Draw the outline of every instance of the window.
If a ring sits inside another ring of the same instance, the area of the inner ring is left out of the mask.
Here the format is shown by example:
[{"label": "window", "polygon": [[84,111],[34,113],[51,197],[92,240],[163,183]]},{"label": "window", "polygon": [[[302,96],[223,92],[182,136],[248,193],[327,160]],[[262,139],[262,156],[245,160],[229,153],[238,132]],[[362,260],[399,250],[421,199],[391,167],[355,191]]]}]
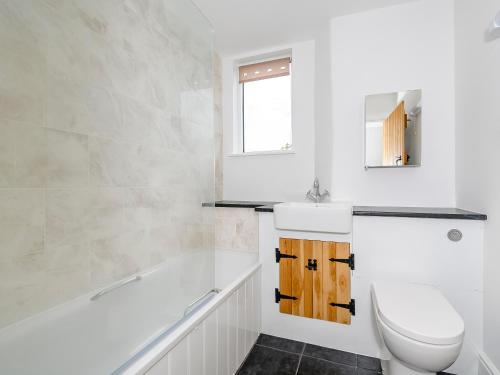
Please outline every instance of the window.
[{"label": "window", "polygon": [[241,140],[243,153],[288,150],[292,149],[291,97],[291,90],[290,57],[239,67],[239,80],[241,91]]}]

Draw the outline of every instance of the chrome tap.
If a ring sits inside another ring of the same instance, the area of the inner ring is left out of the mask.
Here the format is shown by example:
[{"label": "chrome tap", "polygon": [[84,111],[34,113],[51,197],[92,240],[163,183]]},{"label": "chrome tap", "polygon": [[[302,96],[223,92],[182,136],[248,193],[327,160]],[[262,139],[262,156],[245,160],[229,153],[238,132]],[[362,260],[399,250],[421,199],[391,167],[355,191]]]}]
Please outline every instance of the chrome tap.
[{"label": "chrome tap", "polygon": [[320,193],[319,179],[316,177],[313,184],[313,189],[308,191],[306,194],[306,198],[316,203],[320,203],[321,201],[325,199],[325,197],[330,196],[329,192],[325,189],[323,193]]}]

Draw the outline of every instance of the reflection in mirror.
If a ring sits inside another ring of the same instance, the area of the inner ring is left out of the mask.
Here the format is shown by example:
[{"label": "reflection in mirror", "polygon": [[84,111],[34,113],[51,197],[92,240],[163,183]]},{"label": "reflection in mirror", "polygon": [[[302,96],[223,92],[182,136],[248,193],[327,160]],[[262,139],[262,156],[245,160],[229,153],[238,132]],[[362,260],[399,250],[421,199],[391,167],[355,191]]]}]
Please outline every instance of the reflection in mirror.
[{"label": "reflection in mirror", "polygon": [[390,167],[420,166],[421,158],[421,116],[422,112],[421,97],[421,90],[410,90],[406,91],[365,96],[365,168]]}]

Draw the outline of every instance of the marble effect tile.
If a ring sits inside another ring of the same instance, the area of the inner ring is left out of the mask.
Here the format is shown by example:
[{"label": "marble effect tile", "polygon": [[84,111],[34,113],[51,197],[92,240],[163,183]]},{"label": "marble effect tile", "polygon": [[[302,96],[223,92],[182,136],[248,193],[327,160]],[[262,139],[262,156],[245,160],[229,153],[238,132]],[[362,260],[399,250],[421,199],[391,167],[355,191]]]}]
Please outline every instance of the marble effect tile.
[{"label": "marble effect tile", "polygon": [[226,250],[258,252],[258,215],[253,209],[241,208],[219,208],[216,209],[216,222],[215,245],[217,249]]},{"label": "marble effect tile", "polygon": [[[201,202],[214,200],[214,90],[211,34],[208,25],[191,4],[181,1],[122,1],[4,0],[0,6],[0,48],[10,52],[0,57],[0,296],[0,328],[131,274],[175,258],[202,253],[198,258],[209,264],[211,258],[202,256],[214,247],[215,216],[202,209]],[[187,284],[194,296],[199,294],[198,288],[212,282],[214,276],[200,265],[195,286],[176,274],[173,285]]]},{"label": "marble effect tile", "polygon": [[42,253],[44,250],[44,218],[43,191],[32,189],[0,189],[0,260],[9,261],[15,261],[34,254]]}]

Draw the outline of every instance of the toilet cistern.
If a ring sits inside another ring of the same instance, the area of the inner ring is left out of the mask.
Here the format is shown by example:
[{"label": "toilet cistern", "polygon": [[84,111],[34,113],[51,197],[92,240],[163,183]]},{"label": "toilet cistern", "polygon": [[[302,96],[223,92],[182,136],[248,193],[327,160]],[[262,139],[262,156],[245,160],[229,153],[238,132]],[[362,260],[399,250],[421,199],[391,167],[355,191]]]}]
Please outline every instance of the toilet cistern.
[{"label": "toilet cistern", "polygon": [[326,188],[322,194],[320,191],[319,179],[316,177],[314,180],[313,185],[313,189],[310,189],[306,194],[306,199],[308,199],[316,203],[320,203],[321,202],[328,196],[330,196],[330,194]]}]

